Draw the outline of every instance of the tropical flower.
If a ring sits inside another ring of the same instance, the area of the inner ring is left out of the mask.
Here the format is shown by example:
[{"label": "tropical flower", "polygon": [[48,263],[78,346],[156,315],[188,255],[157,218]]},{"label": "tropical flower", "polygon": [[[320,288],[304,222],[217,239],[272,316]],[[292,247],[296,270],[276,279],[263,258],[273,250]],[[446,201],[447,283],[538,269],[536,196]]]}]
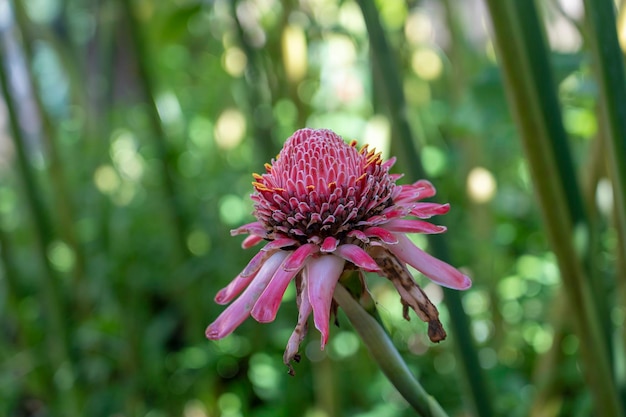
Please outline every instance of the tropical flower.
[{"label": "tropical flower", "polygon": [[399,292],[404,309],[404,317],[408,319],[408,307],[412,308],[422,320],[428,323],[430,340],[438,342],[446,336],[434,306],[407,270],[407,263],[436,283],[453,289],[468,289],[471,284],[470,279],[458,270],[421,250],[407,237],[407,233],[443,233],[447,228],[424,221],[432,216],[447,213],[450,205],[419,201],[435,195],[435,189],[429,181],[421,180],[409,185],[395,184],[401,175],[388,172],[395,162],[395,158],[385,161],[366,145],[357,150],[356,141],[347,144],[331,130],[300,129],[290,137],[275,160],[265,166],[265,174],[254,174],[254,214],[257,220],[231,231],[232,235],[249,234],[242,244],[242,248],[249,248],[263,241],[267,242],[237,277],[216,295],[215,302],[225,304],[240,296],[205,330],[208,339],[220,339],[230,334],[250,315],[260,323],[273,322],[289,283],[295,279],[299,315],[297,325],[287,344],[284,361],[293,373],[290,362],[299,360],[298,349],[306,333],[308,318],[312,312],[315,326],[320,332],[322,350],[328,341],[334,289],[344,271],[358,270],[364,287],[363,272],[374,272],[389,279]]}]

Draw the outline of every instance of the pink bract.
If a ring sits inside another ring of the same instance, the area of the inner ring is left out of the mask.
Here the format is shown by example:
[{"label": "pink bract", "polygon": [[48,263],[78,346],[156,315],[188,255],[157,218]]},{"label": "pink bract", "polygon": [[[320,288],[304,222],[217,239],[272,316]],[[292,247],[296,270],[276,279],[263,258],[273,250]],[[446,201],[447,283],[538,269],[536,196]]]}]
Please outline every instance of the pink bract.
[{"label": "pink bract", "polygon": [[334,289],[344,271],[375,272],[389,279],[398,289],[408,319],[407,307],[414,309],[420,318],[429,324],[429,337],[436,342],[446,337],[438,317],[438,312],[409,273],[407,265],[412,266],[437,284],[462,291],[472,286],[470,279],[455,268],[427,254],[410,241],[406,233],[443,233],[446,227],[434,225],[424,220],[433,216],[447,213],[450,205],[419,201],[435,195],[435,189],[429,181],[422,180],[406,185],[395,184],[401,175],[388,173],[396,158],[383,161],[380,154],[365,146],[357,150],[355,140],[348,145],[334,132],[324,129],[300,129],[290,137],[275,160],[265,166],[265,174],[254,174],[254,214],[257,220],[232,231],[231,235],[248,234],[242,245],[246,249],[263,241],[267,243],[232,282],[216,294],[216,303],[225,304],[240,296],[205,330],[208,339],[219,339],[231,334],[249,315],[260,322],[273,322],[288,285],[295,279],[299,312],[298,323],[288,343],[284,358],[292,373],[291,361],[298,358],[298,348],[306,333],[308,317],[312,312],[315,326],[321,333],[321,349],[327,344]]}]

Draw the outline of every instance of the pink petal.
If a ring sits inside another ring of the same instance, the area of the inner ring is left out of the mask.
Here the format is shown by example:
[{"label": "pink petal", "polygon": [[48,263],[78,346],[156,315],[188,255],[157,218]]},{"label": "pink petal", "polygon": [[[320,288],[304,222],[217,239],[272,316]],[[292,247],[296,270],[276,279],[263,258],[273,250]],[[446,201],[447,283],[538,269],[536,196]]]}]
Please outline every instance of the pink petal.
[{"label": "pink petal", "polygon": [[254,222],[246,224],[230,231],[231,236],[242,234],[250,234],[262,237],[264,237],[268,234],[266,230],[261,223],[257,221],[258,222]]},{"label": "pink petal", "polygon": [[300,246],[293,252],[285,262],[282,267],[285,271],[289,271],[300,270],[308,257],[314,253],[319,252],[319,248],[316,244],[308,243]]},{"label": "pink petal", "polygon": [[383,242],[389,244],[393,244],[397,243],[397,239],[390,231],[385,228],[381,227],[371,227],[364,230],[364,233],[369,237],[379,238]]},{"label": "pink petal", "polygon": [[315,327],[322,333],[321,344],[321,349],[323,349],[328,340],[329,334],[330,307],[335,286],[343,270],[345,264],[345,260],[334,255],[323,255],[308,262],[304,270],[309,290],[309,300],[313,310]]},{"label": "pink petal", "polygon": [[398,240],[398,244],[386,247],[402,261],[412,266],[437,284],[454,289],[463,290],[468,288],[472,285],[470,278],[448,264],[426,253],[413,244],[406,235],[399,233],[394,233]]},{"label": "pink petal", "polygon": [[249,236],[245,238],[241,245],[243,249],[247,249],[257,244],[263,240],[263,238],[259,236],[255,235],[249,235]]},{"label": "pink petal", "polygon": [[356,245],[352,244],[343,244],[338,247],[335,252],[336,255],[352,263],[358,267],[366,271],[371,272],[379,272],[380,268],[379,267],[371,256],[365,252],[362,248]]},{"label": "pink petal", "polygon": [[353,237],[358,239],[365,243],[367,243],[369,242],[369,238],[367,236],[363,231],[357,230],[352,230],[346,235],[349,237]]},{"label": "pink petal", "polygon": [[302,264],[299,269],[286,270],[285,266],[294,254],[293,251],[275,273],[268,285],[255,303],[251,311],[251,316],[260,323],[266,323],[274,320],[281,303],[282,299],[287,287],[291,281],[300,271]]},{"label": "pink petal", "polygon": [[428,198],[433,196],[436,194],[436,190],[432,183],[426,180],[419,180],[413,184],[413,187],[419,191],[420,191],[420,199]]},{"label": "pink petal", "polygon": [[391,221],[384,225],[384,228],[394,232],[415,233],[436,234],[445,232],[447,230],[445,226],[434,225],[428,222],[420,220],[396,219]]},{"label": "pink petal", "polygon": [[281,251],[273,254],[263,265],[250,284],[238,299],[225,309],[215,321],[208,326],[205,333],[207,338],[214,340],[220,339],[232,333],[250,314],[251,308],[259,297],[276,271],[287,256],[287,253]]},{"label": "pink petal", "polygon": [[381,167],[385,169],[389,169],[394,165],[396,161],[396,157],[391,157],[390,159],[384,162],[381,166]]},{"label": "pink petal", "polygon": [[279,238],[270,242],[261,249],[261,250],[266,251],[271,251],[276,249],[280,249],[289,246],[291,246],[297,243],[297,241],[293,239],[289,238]]},{"label": "pink petal", "polygon": [[261,250],[252,258],[244,269],[239,275],[244,278],[254,275],[265,262],[275,251],[267,251]]},{"label": "pink petal", "polygon": [[307,321],[312,311],[312,307],[309,300],[308,288],[305,280],[303,280],[303,285],[298,298],[299,312],[297,324],[288,341],[283,358],[284,362],[289,366],[291,361],[297,354],[300,346],[306,334],[307,325]]},{"label": "pink petal", "polygon": [[332,252],[336,249],[339,244],[339,240],[331,236],[325,238],[321,246],[320,250],[323,252]]},{"label": "pink petal", "polygon": [[448,213],[450,206],[449,204],[426,203],[422,202],[423,203],[416,203],[414,207],[413,206],[409,213],[422,219],[427,219],[435,215],[442,215]]},{"label": "pink petal", "polygon": [[255,273],[265,261],[268,257],[272,255],[275,251],[280,249],[284,247],[290,246],[298,242],[294,240],[289,238],[282,238],[271,241],[262,248],[260,252],[255,255],[241,273],[240,275],[244,278],[249,277]]},{"label": "pink petal", "polygon": [[215,297],[215,302],[219,304],[223,305],[228,303],[244,289],[253,279],[254,275],[250,276],[244,277],[240,274],[234,279],[225,287],[218,292]]}]

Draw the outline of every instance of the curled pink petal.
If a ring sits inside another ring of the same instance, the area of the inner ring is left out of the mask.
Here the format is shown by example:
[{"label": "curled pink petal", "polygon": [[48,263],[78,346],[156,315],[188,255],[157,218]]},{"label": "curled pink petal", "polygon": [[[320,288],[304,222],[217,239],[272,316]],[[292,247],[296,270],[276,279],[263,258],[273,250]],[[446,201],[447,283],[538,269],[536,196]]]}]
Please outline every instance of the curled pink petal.
[{"label": "curled pink petal", "polygon": [[394,232],[413,233],[436,234],[445,232],[447,230],[445,226],[434,225],[428,222],[420,220],[400,219],[395,219],[384,225],[384,228]]},{"label": "curled pink petal", "polygon": [[243,249],[247,249],[254,246],[264,240],[262,237],[255,235],[249,235],[249,236],[245,238],[241,245]]},{"label": "curled pink petal", "polygon": [[[285,265],[289,260],[289,256],[278,269],[265,289],[252,308],[251,314],[254,319],[261,323],[266,323],[274,320],[281,303],[282,299],[287,287],[291,281],[300,271],[300,269],[286,270]],[[294,256],[292,252],[290,256]]]},{"label": "curled pink petal", "polygon": [[254,222],[246,224],[230,231],[231,236],[242,234],[250,234],[262,237],[264,237],[267,235],[267,231],[263,225],[263,224],[257,221],[258,222]]},{"label": "curled pink petal", "polygon": [[240,276],[245,278],[254,275],[264,263],[274,252],[266,251],[261,250],[252,258],[244,269],[240,274]]},{"label": "curled pink petal", "polygon": [[313,254],[318,252],[319,248],[317,245],[309,243],[301,246],[296,249],[288,258],[283,264],[282,268],[287,271],[292,271],[301,269],[303,265],[307,258]]},{"label": "curled pink petal", "polygon": [[207,338],[215,340],[225,337],[234,331],[250,314],[251,309],[254,304],[268,284],[270,280],[287,256],[286,252],[275,252],[263,265],[248,287],[244,291],[241,296],[225,309],[215,321],[208,326],[205,333]]},{"label": "curled pink petal", "polygon": [[450,265],[428,254],[420,249],[411,242],[407,236],[401,233],[394,233],[398,240],[398,244],[386,247],[401,260],[406,263],[412,266],[434,282],[445,287],[461,290],[468,289],[471,285],[471,279]]},{"label": "curled pink petal", "polygon": [[358,267],[366,271],[371,272],[379,272],[380,268],[379,267],[371,256],[365,252],[362,248],[356,245],[352,244],[343,244],[338,247],[334,253],[344,259],[352,263]]},{"label": "curled pink petal", "polygon": [[387,244],[393,244],[397,243],[397,239],[396,239],[395,235],[388,230],[384,227],[379,227],[373,226],[375,227],[370,227],[364,230],[364,232],[368,237],[372,238],[376,238]]},{"label": "curled pink petal", "polygon": [[305,275],[309,288],[309,298],[313,311],[315,327],[319,330],[322,336],[321,341],[321,348],[322,350],[328,341],[329,333],[330,307],[335,286],[343,270],[345,264],[345,260],[334,255],[322,255],[309,261],[304,269]]},{"label": "curled pink petal", "polygon": [[228,303],[242,291],[245,287],[249,285],[252,280],[254,276],[243,277],[241,274],[234,279],[225,287],[219,291],[216,295],[214,299],[216,303],[223,305]]},{"label": "curled pink petal", "polygon": [[448,213],[451,205],[447,203],[445,204],[429,203],[422,202],[420,203],[416,203],[411,209],[410,214],[418,217],[422,219],[427,219],[435,215],[442,215]]},{"label": "curled pink petal", "polygon": [[271,251],[295,245],[298,242],[294,239],[288,238],[279,238],[270,242],[261,249],[261,250],[266,251]]}]

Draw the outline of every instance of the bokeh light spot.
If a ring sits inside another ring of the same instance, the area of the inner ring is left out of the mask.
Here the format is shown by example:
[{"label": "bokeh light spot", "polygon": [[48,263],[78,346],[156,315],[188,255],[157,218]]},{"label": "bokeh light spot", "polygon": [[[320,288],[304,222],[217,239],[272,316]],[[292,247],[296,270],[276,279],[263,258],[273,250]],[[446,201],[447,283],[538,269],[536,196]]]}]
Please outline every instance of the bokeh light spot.
[{"label": "bokeh light spot", "polygon": [[288,79],[291,83],[295,84],[302,80],[306,74],[308,66],[307,51],[307,42],[305,34],[301,27],[294,25],[287,25],[284,29],[282,35],[282,49],[284,60],[285,71]]},{"label": "bokeh light spot", "polygon": [[215,140],[218,147],[224,150],[229,150],[235,148],[243,140],[246,130],[246,120],[243,114],[239,110],[230,108],[223,111],[220,115],[215,126]]},{"label": "bokeh light spot", "polygon": [[498,284],[498,292],[500,296],[503,300],[508,300],[517,299],[524,295],[526,291],[527,287],[526,283],[523,279],[518,276],[508,276],[500,281]]},{"label": "bokeh light spot", "polygon": [[186,403],[184,408],[183,417],[208,417],[208,414],[206,408],[203,403],[199,400],[191,400]]},{"label": "bokeh light spot", "polygon": [[187,246],[191,253],[197,256],[201,256],[205,254],[209,251],[210,247],[210,237],[205,231],[197,229],[193,231],[188,235],[187,240]]},{"label": "bokeh light spot", "polygon": [[240,412],[242,405],[241,400],[238,395],[230,392],[228,392],[223,394],[219,397],[217,402],[220,410],[224,415],[232,416],[233,415]]},{"label": "bokeh light spot", "polygon": [[443,69],[443,62],[437,53],[433,50],[429,48],[420,48],[413,53],[411,60],[411,66],[416,75],[427,81],[433,81],[437,79],[442,75]]},{"label": "bokeh light spot", "polygon": [[433,26],[431,18],[426,14],[417,9],[410,14],[406,20],[405,27],[405,36],[410,43],[417,46],[418,45],[431,41],[433,34]]},{"label": "bokeh light spot", "polygon": [[117,173],[113,167],[109,165],[104,165],[97,168],[94,174],[94,182],[99,191],[105,194],[110,194],[116,191],[120,185],[120,179]]},{"label": "bokeh light spot", "polygon": [[238,77],[242,76],[246,68],[247,64],[247,58],[245,54],[239,48],[235,47],[230,47],[225,50],[223,57],[223,66],[226,72],[233,77]]},{"label": "bokeh light spot", "polygon": [[72,249],[65,243],[61,241],[54,241],[49,247],[47,253],[48,258],[55,269],[61,272],[66,272],[70,271],[73,267],[75,263],[75,255]]},{"label": "bokeh light spot", "polygon": [[467,179],[467,192],[470,198],[476,203],[482,204],[491,201],[496,192],[496,180],[492,173],[483,167],[474,167],[469,173]]},{"label": "bokeh light spot", "polygon": [[330,345],[331,353],[335,356],[339,358],[346,358],[351,356],[355,354],[359,347],[359,339],[353,332],[342,331],[332,336],[334,337],[330,341]]},{"label": "bokeh light spot", "polygon": [[220,218],[223,223],[229,225],[236,225],[241,223],[249,212],[249,206],[240,196],[234,195],[226,195],[219,201],[219,208]]},{"label": "bokeh light spot", "polygon": [[444,152],[436,147],[427,145],[423,147],[420,153],[422,164],[427,174],[432,177],[436,177],[443,173],[447,164],[447,158]]},{"label": "bokeh light spot", "polygon": [[268,355],[261,353],[255,353],[250,359],[250,368],[248,374],[250,380],[254,386],[256,394],[265,399],[275,398],[281,394],[281,387],[279,386],[280,378],[279,373],[272,360]]}]

